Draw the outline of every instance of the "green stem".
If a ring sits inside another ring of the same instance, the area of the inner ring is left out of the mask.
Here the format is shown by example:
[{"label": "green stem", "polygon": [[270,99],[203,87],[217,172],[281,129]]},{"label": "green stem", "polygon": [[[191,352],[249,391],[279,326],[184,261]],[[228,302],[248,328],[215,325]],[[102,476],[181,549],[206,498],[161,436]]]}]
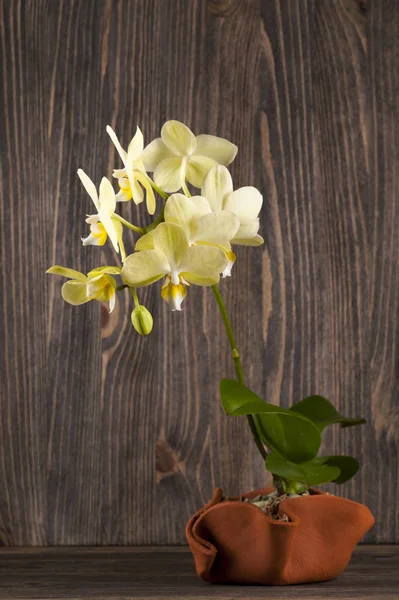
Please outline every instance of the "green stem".
[{"label": "green stem", "polygon": [[[229,342],[232,351],[232,355],[237,375],[237,380],[245,386],[245,383],[242,366],[239,353],[236,347],[234,335],[228,313],[219,289],[218,285],[213,285],[212,290],[215,296],[223,321]],[[247,415],[248,423],[255,443],[264,461],[267,456],[267,452],[258,434],[253,416],[254,415]]]},{"label": "green stem", "polygon": [[140,227],[138,227],[132,224],[128,221],[119,215],[115,213],[112,218],[116,218],[118,220],[127,227],[132,230],[142,235],[143,234],[145,233],[145,229]]},{"label": "green stem", "polygon": [[155,220],[149,225],[143,229],[143,233],[147,233],[151,231],[157,227],[157,225],[164,221],[164,210],[165,206],[163,206],[159,214]]},{"label": "green stem", "polygon": [[162,198],[166,200],[168,198],[168,194],[165,192],[147,175],[147,177],[152,187]]},{"label": "green stem", "polygon": [[140,306],[139,300],[137,294],[136,289],[132,287],[129,287],[130,290],[133,297],[135,306],[136,308]]}]

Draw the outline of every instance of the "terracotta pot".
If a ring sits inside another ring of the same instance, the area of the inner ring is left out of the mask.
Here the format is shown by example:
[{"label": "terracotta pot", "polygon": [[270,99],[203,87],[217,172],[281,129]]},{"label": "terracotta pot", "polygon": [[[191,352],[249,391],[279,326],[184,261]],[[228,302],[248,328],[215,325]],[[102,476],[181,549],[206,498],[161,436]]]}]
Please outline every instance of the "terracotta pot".
[{"label": "terracotta pot", "polygon": [[[222,489],[215,490],[212,500],[189,520],[186,529],[186,536],[195,561],[197,573],[203,580],[213,583],[228,583],[282,585],[324,581],[335,578],[344,570],[350,560],[353,549],[361,538],[374,525],[374,518],[367,507],[349,500],[315,490],[308,496],[284,500],[280,505],[280,513],[285,513],[291,522],[273,520],[254,505],[235,500],[224,501]],[[267,494],[273,491],[269,488],[248,493],[242,496],[252,499],[259,494]]]}]

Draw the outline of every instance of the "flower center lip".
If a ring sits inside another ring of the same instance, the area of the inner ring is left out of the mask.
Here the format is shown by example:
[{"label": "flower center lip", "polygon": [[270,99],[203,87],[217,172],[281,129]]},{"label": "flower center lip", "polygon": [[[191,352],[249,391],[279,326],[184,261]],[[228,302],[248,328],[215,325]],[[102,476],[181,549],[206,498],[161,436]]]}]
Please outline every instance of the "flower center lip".
[{"label": "flower center lip", "polygon": [[173,271],[171,274],[170,279],[173,285],[179,285],[180,281],[180,278],[178,273],[176,272],[178,271]]}]

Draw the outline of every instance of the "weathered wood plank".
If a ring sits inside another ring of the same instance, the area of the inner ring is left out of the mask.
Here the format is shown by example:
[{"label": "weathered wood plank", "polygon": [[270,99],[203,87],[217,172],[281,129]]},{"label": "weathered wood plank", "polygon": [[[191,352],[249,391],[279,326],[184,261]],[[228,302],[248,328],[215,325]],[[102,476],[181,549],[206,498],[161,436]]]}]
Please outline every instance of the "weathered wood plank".
[{"label": "weathered wood plank", "polygon": [[157,600],[161,598],[180,599],[196,598],[200,600],[215,598],[229,600],[236,598],[243,600],[269,597],[284,600],[299,598],[323,600],[327,597],[343,600],[363,600],[369,598],[397,599],[399,587],[399,547],[389,546],[362,546],[357,549],[346,571],[335,580],[319,584],[277,587],[208,585],[196,577],[192,556],[186,549],[167,548],[90,548],[6,549],[0,550],[0,597],[11,599],[47,598],[81,600],[85,599],[108,600],[124,600],[128,598],[136,598]]},{"label": "weathered wood plank", "polygon": [[46,163],[46,126],[45,93],[47,60],[37,39],[41,26],[39,13],[34,10],[25,13],[21,2],[0,2],[0,42],[2,83],[0,90],[1,133],[0,138],[0,259],[2,284],[0,294],[1,351],[0,366],[1,380],[0,399],[0,544],[8,545],[29,543],[39,545],[46,542],[47,524],[46,458],[47,446],[47,388],[49,373],[46,357],[46,343],[49,303],[44,284],[44,272],[49,260],[47,224],[54,218],[53,199],[48,196],[48,173]]},{"label": "weathered wood plank", "polygon": [[[331,432],[324,445],[329,452],[352,452],[364,462],[360,475],[337,492],[369,504],[378,521],[368,541],[398,541],[397,326],[399,277],[397,177],[399,12],[394,0],[367,3],[351,0],[329,2],[237,0],[69,0],[0,1],[1,74],[0,108],[4,116],[0,144],[0,237],[3,277],[0,324],[4,351],[0,361],[0,545],[85,544],[184,544],[184,522],[220,484],[229,496],[264,484],[264,471],[243,420],[225,418],[218,403],[218,380],[233,374],[224,333],[210,292],[192,288],[182,314],[171,314],[154,289],[143,290],[141,298],[155,316],[154,332],[148,340],[137,337],[130,324],[131,299],[122,292],[114,314],[93,303],[74,309],[60,300],[61,281],[43,275],[46,268],[56,262],[83,270],[114,261],[110,248],[79,248],[79,237],[87,232],[82,218],[91,206],[74,173],[82,166],[96,182],[118,164],[104,127],[110,122],[125,146],[139,123],[147,140],[156,136],[165,119],[180,118],[197,131],[226,136],[240,146],[232,171],[236,187],[253,183],[265,194],[262,219],[263,249],[240,249],[233,279],[222,282],[249,384],[264,397],[285,406],[309,393],[324,393],[350,414],[364,413],[370,425],[355,432]],[[123,215],[137,219],[135,206],[123,206]]]},{"label": "weathered wood plank", "polygon": [[367,439],[363,450],[367,455],[367,496],[379,523],[373,539],[378,542],[399,542],[399,506],[397,501],[399,490],[399,349],[398,343],[399,287],[399,246],[396,239],[399,229],[399,153],[399,97],[398,93],[399,77],[399,50],[397,42],[399,29],[399,8],[396,2],[387,0],[383,2],[370,3],[370,17],[368,21],[368,71],[370,95],[370,118],[371,142],[369,148],[370,175],[368,205],[369,213],[369,311],[370,333],[369,341],[370,353],[370,404],[369,409],[370,419],[374,426],[374,435]]},{"label": "weathered wood plank", "polygon": [[[360,458],[366,456],[365,441],[373,436],[374,424],[370,418],[368,297],[364,290],[367,281],[368,253],[367,221],[369,182],[368,150],[370,134],[368,124],[368,112],[366,17],[355,2],[335,2],[328,5],[316,4],[312,42],[313,109],[316,145],[315,150],[315,178],[317,182],[317,195],[314,206],[317,224],[317,270],[321,285],[319,289],[320,312],[317,367],[319,371],[318,382],[320,392],[332,400],[343,414],[362,414],[369,420],[368,425],[350,430],[331,429],[324,442],[327,452],[350,454]],[[367,478],[367,461],[365,460],[357,477],[337,492],[358,501],[369,502]]]}]

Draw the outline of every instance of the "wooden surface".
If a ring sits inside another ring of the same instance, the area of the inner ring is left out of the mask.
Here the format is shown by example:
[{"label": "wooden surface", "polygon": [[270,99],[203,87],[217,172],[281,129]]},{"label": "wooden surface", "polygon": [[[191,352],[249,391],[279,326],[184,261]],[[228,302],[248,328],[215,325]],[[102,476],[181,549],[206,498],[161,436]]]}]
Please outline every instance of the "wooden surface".
[{"label": "wooden surface", "polygon": [[[325,447],[328,452],[351,452],[363,462],[359,476],[336,492],[368,504],[378,523],[366,538],[370,543],[399,541],[398,487],[399,241],[399,110],[399,8],[397,0],[245,0],[0,0],[1,75],[0,98],[0,237],[3,286],[0,292],[1,368],[0,427],[0,545],[185,544],[184,525],[190,514],[209,498],[217,484],[230,496],[264,484],[264,470],[243,420],[225,418],[219,406],[218,379],[233,375],[224,334],[211,293],[192,288],[182,314],[172,314],[160,299],[158,286],[144,290],[141,298],[154,315],[155,327],[149,339],[138,338],[130,325],[131,298],[123,291],[111,316],[95,302],[75,309],[60,299],[61,280],[43,274],[54,262],[85,270],[115,261],[110,248],[81,248],[79,238],[87,233],[83,218],[91,203],[75,177],[80,166],[97,182],[119,162],[104,130],[111,123],[126,146],[139,123],[148,141],[157,135],[164,120],[177,117],[197,131],[225,136],[240,146],[232,171],[236,187],[253,183],[264,193],[261,230],[267,243],[260,249],[240,249],[233,277],[221,285],[233,318],[248,384],[269,401],[286,406],[311,393],[324,394],[349,415],[363,414],[370,423],[361,429],[328,434]],[[133,205],[123,207],[123,215],[139,220]]]},{"label": "wooden surface", "polygon": [[328,598],[362,600],[368,598],[382,598],[386,600],[397,600],[399,596],[399,546],[364,546],[357,549],[346,571],[335,580],[318,584],[268,587],[256,586],[227,586],[206,584],[196,576],[192,557],[188,550],[181,548],[70,548],[4,549],[0,550],[0,599],[43,599],[47,598],[75,600],[87,599],[98,600],[124,600],[135,598],[157,600],[161,598],[204,600],[210,598],[233,600],[276,598],[280,600],[299,599],[324,600]]}]

